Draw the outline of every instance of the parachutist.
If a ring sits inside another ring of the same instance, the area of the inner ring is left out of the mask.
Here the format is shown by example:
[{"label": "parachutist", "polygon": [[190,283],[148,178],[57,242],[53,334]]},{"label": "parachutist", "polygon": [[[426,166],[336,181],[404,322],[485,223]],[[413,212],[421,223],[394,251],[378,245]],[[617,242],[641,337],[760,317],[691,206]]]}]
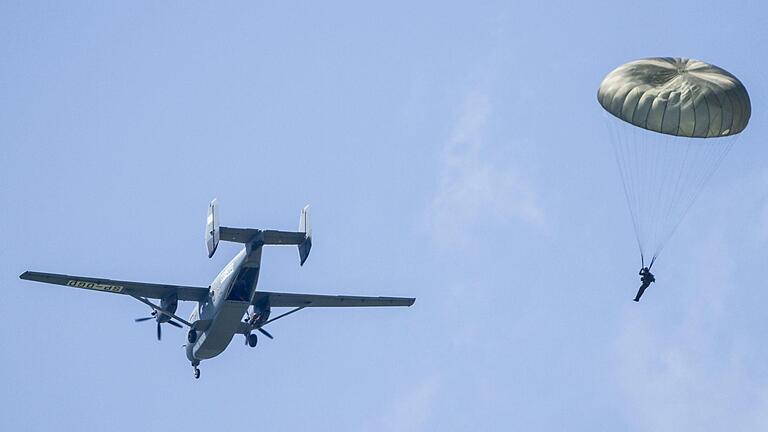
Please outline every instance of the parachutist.
[{"label": "parachutist", "polygon": [[644,267],[638,272],[641,277],[641,281],[642,285],[641,285],[637,294],[633,301],[638,302],[645,291],[651,283],[655,282],[655,277],[650,271],[648,267]]},{"label": "parachutist", "polygon": [[[610,121],[613,132],[613,146],[640,254],[642,284],[634,300],[639,301],[645,290],[655,281],[650,269],[721,162],[733,145],[734,137],[747,127],[751,114],[751,103],[746,87],[733,75],[718,66],[687,58],[657,57],[633,61],[620,66],[608,74],[600,84],[596,98],[606,112],[620,121]],[[652,261],[643,261],[650,256]]]}]

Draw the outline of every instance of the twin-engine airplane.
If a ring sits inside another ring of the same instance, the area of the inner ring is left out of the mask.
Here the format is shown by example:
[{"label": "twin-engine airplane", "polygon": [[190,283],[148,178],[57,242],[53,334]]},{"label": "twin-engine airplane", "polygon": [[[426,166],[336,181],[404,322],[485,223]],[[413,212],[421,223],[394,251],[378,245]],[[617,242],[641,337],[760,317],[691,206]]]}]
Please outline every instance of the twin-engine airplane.
[{"label": "twin-engine airplane", "polygon": [[[358,307],[381,306],[412,306],[415,298],[342,296],[266,292],[256,290],[260,268],[262,249],[264,245],[298,245],[301,266],[307,260],[312,244],[308,205],[302,210],[298,232],[220,227],[217,199],[209,204],[205,237],[209,258],[213,256],[220,240],[245,244],[243,250],[230,261],[207,288],[199,287],[143,283],[106,279],[33,272],[28,271],[20,275],[21,279],[127,295],[132,297],[152,308],[151,317],[137,318],[136,322],[155,319],[157,323],[157,339],[161,339],[161,323],[168,323],[180,328],[184,325],[188,327],[186,354],[194,369],[195,379],[200,377],[200,361],[215,357],[224,351],[236,334],[244,334],[247,346],[256,347],[258,340],[256,330],[270,339],[274,339],[264,326],[307,307]],[[197,305],[187,321],[176,315],[178,301],[196,301]],[[293,308],[270,319],[271,308]],[[160,305],[153,303],[148,299],[159,299]]]}]

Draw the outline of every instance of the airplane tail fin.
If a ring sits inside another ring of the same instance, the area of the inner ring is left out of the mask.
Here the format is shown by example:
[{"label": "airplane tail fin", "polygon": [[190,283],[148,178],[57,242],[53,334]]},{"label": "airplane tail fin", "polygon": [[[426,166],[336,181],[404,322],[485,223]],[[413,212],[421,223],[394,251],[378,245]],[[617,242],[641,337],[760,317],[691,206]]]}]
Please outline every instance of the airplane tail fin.
[{"label": "airplane tail fin", "polygon": [[215,198],[209,205],[206,229],[206,245],[208,250],[209,258],[213,256],[220,240],[238,243],[266,245],[294,245],[298,246],[300,261],[300,265],[304,264],[308,258],[312,243],[311,227],[309,218],[310,210],[309,205],[305,206],[301,213],[298,232],[241,228],[221,227],[219,223],[218,202]]},{"label": "airplane tail fin", "polygon": [[217,248],[220,237],[220,230],[218,208],[218,203],[217,199],[213,199],[209,205],[208,209],[206,227],[205,239],[209,258],[213,256]]},{"label": "airplane tail fin", "polygon": [[310,206],[308,205],[302,209],[300,217],[299,228],[299,232],[304,233],[304,240],[298,246],[300,261],[300,265],[303,265],[306,261],[310,252],[312,244],[312,233],[310,219]]}]

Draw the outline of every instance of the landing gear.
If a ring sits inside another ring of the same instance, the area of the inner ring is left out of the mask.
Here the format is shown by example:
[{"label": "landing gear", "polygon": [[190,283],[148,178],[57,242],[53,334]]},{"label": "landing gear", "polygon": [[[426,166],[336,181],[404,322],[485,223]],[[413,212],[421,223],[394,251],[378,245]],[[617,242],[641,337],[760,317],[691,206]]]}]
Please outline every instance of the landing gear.
[{"label": "landing gear", "polygon": [[200,375],[200,370],[198,367],[200,363],[200,361],[196,359],[192,361],[193,372],[195,379],[199,379]]},{"label": "landing gear", "polygon": [[197,340],[197,331],[193,329],[190,329],[187,336],[188,340],[188,341],[190,344],[194,344]]},{"label": "landing gear", "polygon": [[256,347],[258,342],[258,338],[257,335],[252,333],[247,336],[247,342],[250,347]]}]

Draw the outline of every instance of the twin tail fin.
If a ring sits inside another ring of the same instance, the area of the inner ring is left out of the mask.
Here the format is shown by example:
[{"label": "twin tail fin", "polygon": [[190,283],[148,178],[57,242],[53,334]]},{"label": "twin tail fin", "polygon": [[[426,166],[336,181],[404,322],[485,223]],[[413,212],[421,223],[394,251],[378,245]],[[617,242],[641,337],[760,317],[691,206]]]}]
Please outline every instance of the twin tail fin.
[{"label": "twin tail fin", "polygon": [[305,206],[301,212],[298,231],[285,231],[222,227],[219,223],[218,201],[214,199],[209,205],[205,237],[209,258],[213,256],[217,248],[219,241],[226,241],[247,244],[272,245],[296,245],[299,251],[300,265],[305,263],[309,255],[312,244],[312,236],[310,220],[310,205]]}]

